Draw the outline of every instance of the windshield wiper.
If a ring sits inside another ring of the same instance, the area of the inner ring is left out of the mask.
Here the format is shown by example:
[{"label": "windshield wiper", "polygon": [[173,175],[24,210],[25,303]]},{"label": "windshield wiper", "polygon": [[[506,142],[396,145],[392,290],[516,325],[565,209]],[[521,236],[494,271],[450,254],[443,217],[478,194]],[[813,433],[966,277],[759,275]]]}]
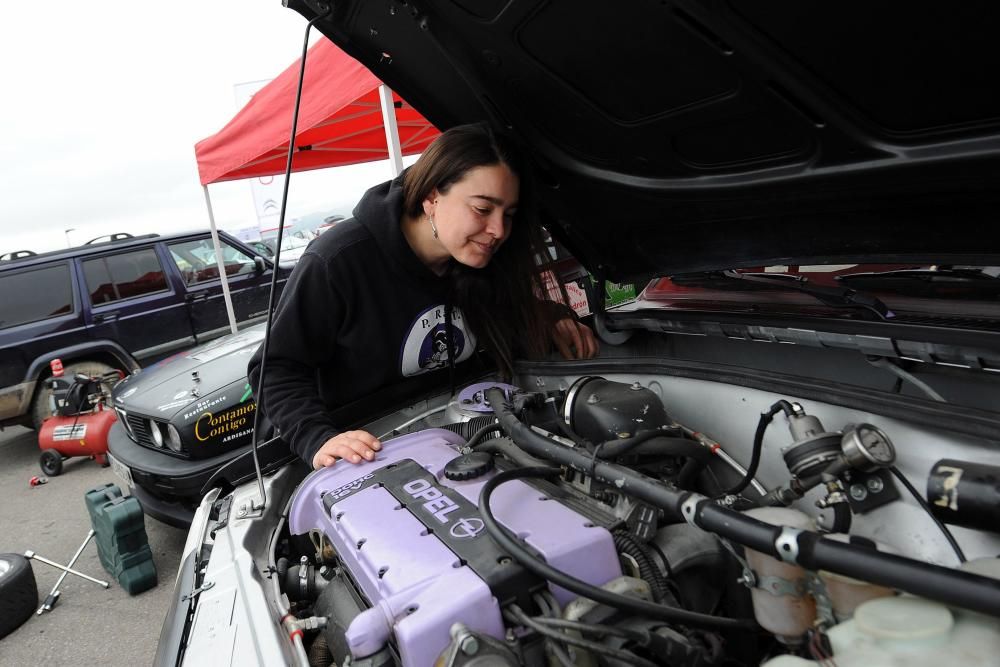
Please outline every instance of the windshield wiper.
[{"label": "windshield wiper", "polygon": [[860,273],[836,276],[837,281],[850,287],[854,288],[890,291],[910,296],[933,298],[988,299],[1000,296],[1000,278],[979,268],[964,268],[938,267],[923,269],[909,269]]},{"label": "windshield wiper", "polygon": [[875,314],[879,319],[886,320],[892,319],[895,315],[881,300],[869,294],[847,287],[826,286],[813,284],[804,276],[784,274],[742,273],[733,270],[671,276],[671,280],[677,285],[713,289],[767,289],[796,291],[810,295],[827,305],[838,307],[858,308]]}]

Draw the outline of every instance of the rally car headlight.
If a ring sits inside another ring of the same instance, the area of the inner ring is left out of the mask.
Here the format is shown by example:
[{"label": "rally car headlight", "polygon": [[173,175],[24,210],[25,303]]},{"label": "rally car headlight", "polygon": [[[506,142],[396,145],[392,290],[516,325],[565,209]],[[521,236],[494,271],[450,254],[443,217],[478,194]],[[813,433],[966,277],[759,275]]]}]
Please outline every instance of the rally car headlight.
[{"label": "rally car headlight", "polygon": [[167,432],[167,445],[172,451],[180,453],[182,449],[181,437],[177,429],[172,424],[168,424],[166,428]]},{"label": "rally car headlight", "polygon": [[159,426],[154,420],[150,419],[148,423],[151,437],[155,446],[159,448],[164,448],[164,438]]}]

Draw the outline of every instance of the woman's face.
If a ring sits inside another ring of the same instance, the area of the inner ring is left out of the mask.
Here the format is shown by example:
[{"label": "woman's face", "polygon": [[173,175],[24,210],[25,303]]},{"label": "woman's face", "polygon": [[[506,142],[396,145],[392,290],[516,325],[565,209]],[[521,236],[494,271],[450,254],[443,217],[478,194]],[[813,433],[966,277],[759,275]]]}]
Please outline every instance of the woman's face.
[{"label": "woman's face", "polygon": [[469,170],[461,180],[453,184],[444,195],[435,189],[424,201],[424,212],[432,217],[438,231],[438,241],[456,261],[473,268],[482,268],[487,265],[498,248],[510,236],[512,223],[518,205],[519,178],[504,164],[479,167]]}]

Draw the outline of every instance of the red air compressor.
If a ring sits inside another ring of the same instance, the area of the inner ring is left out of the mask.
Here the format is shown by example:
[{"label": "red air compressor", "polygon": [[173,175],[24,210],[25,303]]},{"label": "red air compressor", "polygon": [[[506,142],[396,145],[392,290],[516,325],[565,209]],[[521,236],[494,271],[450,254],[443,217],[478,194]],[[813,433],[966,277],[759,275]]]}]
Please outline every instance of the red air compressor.
[{"label": "red air compressor", "polygon": [[107,445],[109,431],[117,419],[115,412],[108,407],[110,400],[110,387],[123,376],[117,370],[97,377],[78,373],[73,379],[60,378],[62,367],[58,359],[51,363],[55,377],[49,381],[52,389],[53,409],[54,415],[44,421],[38,435],[39,447],[42,451],[39,461],[42,472],[49,476],[56,476],[62,473],[62,465],[65,458],[81,456],[91,457],[102,466],[107,466]]}]

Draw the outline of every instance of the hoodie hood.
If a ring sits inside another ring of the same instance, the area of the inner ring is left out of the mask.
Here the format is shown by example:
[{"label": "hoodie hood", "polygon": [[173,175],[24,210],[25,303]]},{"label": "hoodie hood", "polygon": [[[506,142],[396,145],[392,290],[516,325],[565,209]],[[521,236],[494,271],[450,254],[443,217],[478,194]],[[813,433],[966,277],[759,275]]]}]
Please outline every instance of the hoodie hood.
[{"label": "hoodie hood", "polygon": [[353,211],[354,218],[373,236],[381,251],[391,259],[396,268],[406,273],[408,277],[433,285],[444,285],[444,281],[423,264],[409,245],[400,229],[401,219],[403,211],[403,180],[407,170],[394,179],[375,186],[367,190]]}]

